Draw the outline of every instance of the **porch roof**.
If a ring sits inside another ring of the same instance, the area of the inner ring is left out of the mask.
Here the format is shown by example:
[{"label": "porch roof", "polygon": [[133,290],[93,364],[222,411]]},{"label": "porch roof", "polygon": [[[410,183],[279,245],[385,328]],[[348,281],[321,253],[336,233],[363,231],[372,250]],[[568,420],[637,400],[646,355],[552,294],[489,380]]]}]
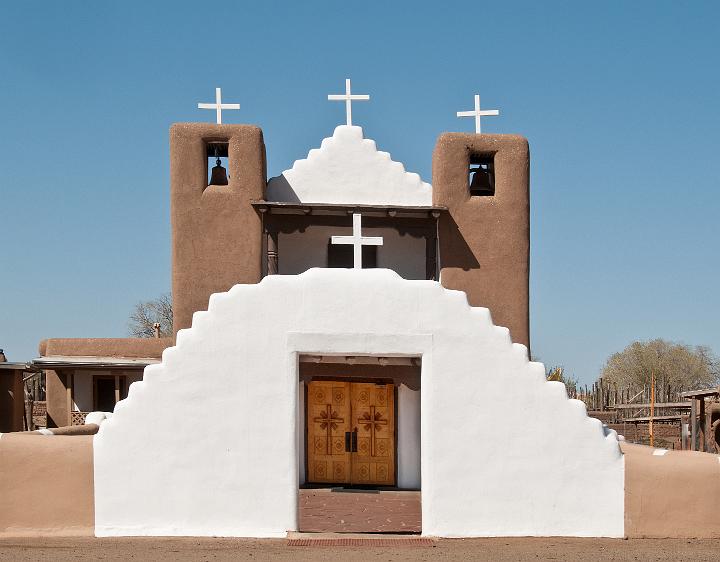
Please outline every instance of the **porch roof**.
[{"label": "porch roof", "polygon": [[0,362],[0,370],[11,370],[15,371],[17,370],[24,371],[33,370],[26,363],[20,362]]},{"label": "porch roof", "polygon": [[82,367],[100,369],[144,369],[147,365],[160,363],[162,360],[155,358],[137,358],[115,357],[85,356],[47,356],[37,358],[32,360],[29,365],[36,369],[77,368]]},{"label": "porch roof", "polygon": [[276,202],[260,200],[251,203],[255,209],[262,213],[290,215],[341,216],[360,212],[363,216],[372,217],[397,217],[420,218],[438,218],[442,212],[446,212],[448,207],[440,206],[400,206],[352,204],[311,203],[289,202]]}]

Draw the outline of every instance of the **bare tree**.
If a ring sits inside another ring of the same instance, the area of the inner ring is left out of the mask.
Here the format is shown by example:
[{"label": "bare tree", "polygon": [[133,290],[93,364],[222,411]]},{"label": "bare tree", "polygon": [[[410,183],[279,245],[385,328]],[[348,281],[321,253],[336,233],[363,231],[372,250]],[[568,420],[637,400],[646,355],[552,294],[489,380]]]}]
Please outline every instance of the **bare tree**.
[{"label": "bare tree", "polygon": [[156,331],[155,326],[159,323],[159,337],[170,337],[173,332],[173,322],[172,299],[170,294],[164,294],[156,299],[138,303],[130,316],[128,326],[130,337],[150,338],[156,336]]},{"label": "bare tree", "polygon": [[690,346],[659,339],[643,342],[635,341],[622,351],[614,354],[607,361],[600,376],[606,382],[624,386],[641,386],[650,385],[653,373],[656,380],[663,380],[667,384],[688,389],[714,385],[720,382],[720,364],[709,348],[704,346]]}]

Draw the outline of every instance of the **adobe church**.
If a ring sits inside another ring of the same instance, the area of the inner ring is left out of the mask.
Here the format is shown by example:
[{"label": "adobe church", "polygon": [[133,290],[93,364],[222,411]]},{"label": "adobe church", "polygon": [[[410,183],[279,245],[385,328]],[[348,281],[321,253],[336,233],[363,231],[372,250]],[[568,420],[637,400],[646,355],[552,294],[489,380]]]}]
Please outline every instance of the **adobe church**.
[{"label": "adobe church", "polygon": [[[481,134],[480,117],[498,113],[481,110],[477,95],[474,110],[457,114],[476,118],[476,134],[440,134],[432,158],[432,186],[394,161],[352,123],[352,103],[369,97],[352,93],[348,79],[345,93],[328,97],[346,103],[346,123],[278,177],[266,178],[266,149],[260,127],[222,124],[222,111],[236,107],[215,99],[217,124],[181,123],[170,129],[174,339],[45,340],[35,364],[48,370],[48,415],[58,427],[83,422],[87,411],[113,409],[95,435],[61,435],[73,431],[48,430],[45,437],[6,433],[0,439],[8,509],[0,510],[0,532],[33,527],[16,488],[20,461],[31,449],[62,469],[46,492],[43,529],[100,536],[166,535],[275,537],[299,530],[337,530],[337,526],[303,528],[305,502],[322,493],[352,489],[391,494],[417,502],[417,524],[406,529],[430,536],[657,536],[667,532],[665,508],[653,500],[654,475],[687,480],[675,467],[677,452],[642,454],[586,414],[584,403],[568,399],[563,383],[546,382],[544,366],[529,359],[529,149],[522,136]],[[683,503],[696,502],[687,527],[695,534],[720,535],[712,514],[720,483],[712,491],[684,492]],[[689,460],[700,474],[716,469],[717,456],[702,454]],[[523,404],[529,419],[506,418],[510,402]]]}]

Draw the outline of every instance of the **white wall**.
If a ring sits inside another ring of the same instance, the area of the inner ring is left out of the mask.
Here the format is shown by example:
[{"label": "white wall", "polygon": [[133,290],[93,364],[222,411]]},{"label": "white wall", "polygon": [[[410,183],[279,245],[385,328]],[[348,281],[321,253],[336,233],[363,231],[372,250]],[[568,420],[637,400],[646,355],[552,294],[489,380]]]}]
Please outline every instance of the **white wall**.
[{"label": "white wall", "polygon": [[94,403],[93,388],[93,374],[109,374],[109,372],[103,371],[97,371],[91,372],[84,370],[74,370],[73,379],[74,411],[89,412],[93,410]]},{"label": "white wall", "polygon": [[420,398],[421,390],[416,391],[412,390],[402,383],[398,388],[398,410],[397,414],[398,432],[398,444],[397,448],[398,462],[398,487],[405,489],[421,489],[421,444],[420,425],[421,417],[420,406],[421,402]]},{"label": "white wall", "polygon": [[296,160],[291,170],[287,170],[280,176],[269,179],[265,197],[269,201],[289,202],[415,206],[432,206],[432,189],[430,184],[423,182],[418,174],[406,172],[402,164],[391,160],[389,153],[378,151],[374,141],[363,138],[362,128],[355,126],[337,126],[332,137],[323,139],[320,148],[311,150],[306,159]]},{"label": "white wall", "polygon": [[[302,273],[313,267],[327,267],[328,243],[332,235],[352,235],[352,224],[346,227],[308,226],[304,232],[280,233],[278,240],[278,257],[279,273],[285,275]],[[402,235],[396,230],[387,228],[363,228],[363,236],[383,236],[383,246],[377,247],[378,267],[391,269],[406,279],[424,279],[426,274],[426,256],[425,239],[414,237],[408,234]]]},{"label": "white wall", "polygon": [[[119,403],[94,439],[96,535],[282,536],[297,528],[298,444],[298,353],[337,355],[421,356],[421,459],[423,535],[449,536],[623,536],[624,526],[624,465],[615,434],[604,434],[600,421],[587,417],[583,402],[568,399],[563,383],[547,383],[543,364],[528,362],[526,347],[511,342],[507,329],[493,326],[488,309],[469,307],[465,293],[448,290],[431,281],[408,281],[387,270],[314,269],[298,276],[269,275],[258,285],[240,285],[210,298],[209,311],[194,314],[192,328],[178,332],[177,345],[164,351],[162,364],[146,367],[144,380],[132,386],[128,399]],[[513,418],[499,428],[497,420],[506,419],[509,395],[529,413],[529,418]],[[208,411],[214,413],[214,428],[205,422]]]}]

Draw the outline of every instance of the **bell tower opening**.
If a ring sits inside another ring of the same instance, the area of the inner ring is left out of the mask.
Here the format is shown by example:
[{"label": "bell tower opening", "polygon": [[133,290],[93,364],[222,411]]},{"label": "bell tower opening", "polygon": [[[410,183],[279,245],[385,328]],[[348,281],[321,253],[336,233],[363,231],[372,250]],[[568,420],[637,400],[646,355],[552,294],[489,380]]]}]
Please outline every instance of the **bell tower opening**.
[{"label": "bell tower opening", "polygon": [[229,161],[228,157],[229,151],[228,149],[229,145],[227,141],[209,141],[206,143],[207,163],[208,186],[215,185],[223,186],[228,184],[229,174],[228,176]]},{"label": "bell tower opening", "polygon": [[469,190],[471,196],[495,196],[495,174],[494,153],[488,154],[472,154],[469,163],[468,182]]}]

